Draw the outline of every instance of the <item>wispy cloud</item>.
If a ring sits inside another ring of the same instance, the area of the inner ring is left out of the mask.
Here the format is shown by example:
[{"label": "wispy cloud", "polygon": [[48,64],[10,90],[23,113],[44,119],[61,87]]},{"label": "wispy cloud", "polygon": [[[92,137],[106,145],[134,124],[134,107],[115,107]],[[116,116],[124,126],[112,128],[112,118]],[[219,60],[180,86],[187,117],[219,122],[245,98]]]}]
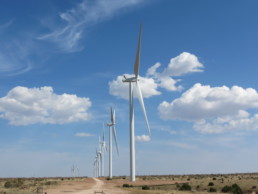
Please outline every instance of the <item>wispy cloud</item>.
[{"label": "wispy cloud", "polygon": [[138,142],[147,142],[151,140],[150,136],[146,135],[142,134],[144,135],[139,136],[135,136],[135,140]]},{"label": "wispy cloud", "polygon": [[189,150],[194,150],[199,148],[195,145],[190,144],[186,143],[178,142],[166,142],[167,145],[170,146],[176,147]]},{"label": "wispy cloud", "polygon": [[59,19],[67,24],[61,26],[56,24],[56,27],[52,28],[50,33],[40,36],[39,39],[44,40],[50,41],[56,43],[60,50],[64,52],[73,52],[80,51],[84,47],[79,43],[85,33],[86,28],[102,21],[108,19],[129,8],[137,5],[147,0],[97,0],[93,1],[87,0],[83,0],[82,2],[73,8],[65,12],[59,14]]},{"label": "wispy cloud", "polygon": [[1,31],[6,30],[4,29],[8,29],[9,26],[13,24],[12,23],[15,21],[13,20],[11,20],[5,23],[1,24],[0,25],[0,34],[1,32]]},{"label": "wispy cloud", "polygon": [[[31,50],[31,45],[29,41],[25,40],[26,38],[22,40],[19,39],[19,40],[15,37],[7,37],[9,38],[1,39],[0,42],[1,45],[0,50],[0,74],[5,75],[15,75],[27,72],[27,71],[31,70],[32,66],[32,62],[30,60]],[[10,20],[10,21],[4,24],[0,25],[0,33],[4,38],[6,34],[7,34],[10,27],[14,24],[14,20]]]},{"label": "wispy cloud", "polygon": [[[4,47],[8,50],[4,50],[3,48],[0,48],[0,72],[1,74],[10,75],[16,75],[24,73],[30,70],[31,70],[32,66],[27,54],[22,51],[19,44],[18,43],[14,43],[10,42],[8,48]],[[13,52],[14,50],[15,52],[15,53]]]},{"label": "wispy cloud", "polygon": [[94,135],[89,133],[85,133],[81,132],[82,133],[76,133],[75,136],[80,137],[87,137],[96,136]]}]

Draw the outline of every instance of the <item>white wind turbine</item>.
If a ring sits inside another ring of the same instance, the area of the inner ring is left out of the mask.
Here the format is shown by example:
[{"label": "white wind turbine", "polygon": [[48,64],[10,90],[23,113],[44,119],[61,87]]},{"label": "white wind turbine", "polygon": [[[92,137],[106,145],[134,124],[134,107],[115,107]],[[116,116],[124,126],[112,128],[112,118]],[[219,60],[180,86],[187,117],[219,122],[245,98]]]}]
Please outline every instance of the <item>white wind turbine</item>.
[{"label": "white wind turbine", "polygon": [[102,156],[102,165],[101,169],[102,167],[102,173],[101,171],[103,177],[104,175],[104,154],[106,150],[107,152],[107,149],[105,139],[105,135],[104,122],[103,124],[103,128],[102,141],[101,139],[100,144],[101,148],[100,148]]},{"label": "white wind turbine", "polygon": [[149,133],[150,135],[150,129],[144,104],[143,98],[138,77],[139,73],[140,59],[141,36],[142,32],[142,25],[140,25],[140,29],[138,41],[138,45],[136,57],[134,67],[134,72],[135,76],[134,77],[126,78],[124,75],[124,79],[123,82],[128,82],[129,84],[129,95],[130,123],[130,177],[131,181],[135,181],[135,144],[134,125],[134,108],[133,99],[134,95],[133,90],[133,84],[131,83],[135,83],[136,89],[137,87],[139,101],[143,112],[146,123]]},{"label": "white wind turbine", "polygon": [[99,158],[97,152],[95,157],[96,167],[96,177],[99,177]]},{"label": "white wind turbine", "polygon": [[101,175],[102,169],[101,171],[102,163],[102,155],[101,151],[96,149],[97,160],[98,172],[98,177],[102,176]]},{"label": "white wind turbine", "polygon": [[97,177],[97,156],[96,156],[93,164],[94,168],[93,175],[95,177]]},{"label": "white wind turbine", "polygon": [[110,109],[111,123],[107,123],[107,126],[109,126],[109,178],[112,179],[112,133],[115,140],[116,148],[118,156],[119,154],[118,148],[116,135],[115,122],[115,109],[113,112],[112,106]]}]

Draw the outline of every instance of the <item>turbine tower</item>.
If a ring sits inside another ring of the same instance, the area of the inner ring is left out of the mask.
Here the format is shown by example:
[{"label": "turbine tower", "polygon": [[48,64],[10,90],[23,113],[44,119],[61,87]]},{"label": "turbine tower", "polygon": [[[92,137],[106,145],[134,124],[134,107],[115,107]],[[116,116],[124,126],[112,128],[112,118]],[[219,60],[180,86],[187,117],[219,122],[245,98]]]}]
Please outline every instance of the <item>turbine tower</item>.
[{"label": "turbine tower", "polygon": [[111,123],[107,123],[107,125],[109,128],[109,178],[112,179],[112,133],[115,140],[116,148],[118,156],[119,154],[118,148],[116,135],[115,122],[115,109],[114,112],[111,106],[110,111]]},{"label": "turbine tower", "polygon": [[150,129],[144,104],[138,76],[139,75],[140,57],[141,38],[142,30],[142,25],[140,25],[140,29],[138,41],[138,45],[135,62],[134,67],[134,77],[132,77],[128,78],[124,76],[124,78],[123,82],[128,82],[129,84],[129,105],[130,113],[129,111],[130,135],[130,177],[131,181],[135,181],[135,144],[134,125],[134,108],[133,99],[134,95],[133,90],[133,84],[131,83],[135,83],[136,89],[137,87],[139,101],[143,112],[146,123],[150,135]]},{"label": "turbine tower", "polygon": [[103,177],[104,175],[104,154],[106,150],[107,152],[107,149],[105,139],[105,135],[104,122],[103,125],[103,130],[102,139],[100,143],[101,147],[100,149],[102,154],[102,165],[101,169],[102,167],[102,172],[101,173]]},{"label": "turbine tower", "polygon": [[101,175],[102,169],[101,171],[102,163],[102,154],[100,150],[99,151],[96,149],[97,160],[98,162],[97,161],[98,171],[98,177],[101,177]]},{"label": "turbine tower", "polygon": [[96,156],[93,164],[94,168],[93,175],[95,177],[97,177],[97,156]]}]

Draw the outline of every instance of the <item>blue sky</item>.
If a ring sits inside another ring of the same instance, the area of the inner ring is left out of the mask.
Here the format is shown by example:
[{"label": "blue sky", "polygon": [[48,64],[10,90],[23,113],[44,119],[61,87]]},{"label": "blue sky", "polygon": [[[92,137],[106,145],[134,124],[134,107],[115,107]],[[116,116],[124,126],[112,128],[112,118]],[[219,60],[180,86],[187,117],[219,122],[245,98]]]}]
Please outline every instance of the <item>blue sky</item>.
[{"label": "blue sky", "polygon": [[127,0],[65,0],[61,1],[47,0],[43,1],[27,0],[2,0],[0,8],[0,149],[1,156],[0,167],[0,177],[63,176],[70,176],[72,164],[78,166],[81,176],[92,176],[94,158],[99,136],[102,132],[102,122],[109,122],[109,109],[111,105],[116,110],[117,134],[120,153],[119,157],[114,154],[114,175],[129,175],[129,115],[127,95],[128,86],[120,81],[124,74],[132,74],[140,23],[143,24],[140,76],[142,89],[152,134],[149,138],[139,103],[135,102],[136,164],[136,174],[170,174],[215,173],[257,172],[258,102],[258,84],[257,79],[258,65],[258,22],[257,1],[223,0],[214,1],[200,0]]}]

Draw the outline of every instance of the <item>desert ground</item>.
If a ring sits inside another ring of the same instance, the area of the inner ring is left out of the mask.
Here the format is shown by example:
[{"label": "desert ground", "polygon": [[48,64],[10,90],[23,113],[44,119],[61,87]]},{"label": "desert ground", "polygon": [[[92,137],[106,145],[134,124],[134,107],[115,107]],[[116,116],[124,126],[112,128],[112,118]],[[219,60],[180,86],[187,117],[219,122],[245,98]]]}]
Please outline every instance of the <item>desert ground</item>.
[{"label": "desert ground", "polygon": [[74,177],[42,178],[0,178],[0,194],[34,194],[38,193],[43,194],[92,194],[96,193],[115,194],[143,194],[147,193],[154,194],[188,194],[192,193],[201,194],[215,193],[252,194],[258,194],[258,173],[247,173],[245,174],[220,174],[198,175],[176,175],[144,176],[138,176],[136,182],[130,182],[128,177],[125,176],[115,177],[111,180],[104,177],[98,178]]}]

